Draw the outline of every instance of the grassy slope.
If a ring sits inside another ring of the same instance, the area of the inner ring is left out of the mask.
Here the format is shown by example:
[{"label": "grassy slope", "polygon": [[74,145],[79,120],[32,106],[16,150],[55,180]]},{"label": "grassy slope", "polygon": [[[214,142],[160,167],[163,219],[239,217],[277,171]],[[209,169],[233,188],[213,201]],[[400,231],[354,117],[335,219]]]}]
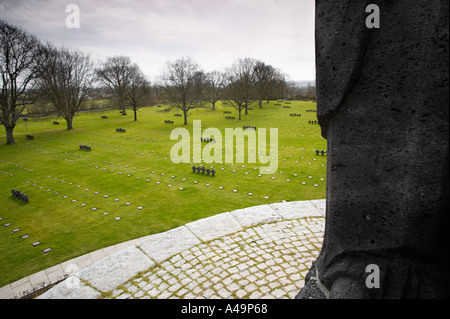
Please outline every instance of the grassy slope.
[{"label": "grassy slope", "polygon": [[[236,111],[219,106],[216,111],[201,108],[190,112],[189,125],[183,126],[183,117],[174,117],[174,113],[162,113],[162,108],[146,108],[139,110],[137,124],[133,120],[132,114],[123,117],[116,111],[84,113],[76,117],[73,131],[66,131],[64,120],[59,127],[52,124],[56,118],[31,119],[27,122],[19,122],[15,131],[16,145],[5,145],[5,131],[0,131],[0,218],[0,287],[28,275],[77,256],[117,243],[154,233],[162,232],[195,220],[235,209],[276,202],[325,198],[325,184],[326,157],[315,156],[314,149],[326,149],[326,141],[320,137],[320,126],[308,124],[308,120],[315,120],[315,113],[304,110],[316,108],[312,102],[292,102],[291,109],[284,109],[271,103],[260,109],[256,106],[241,121],[225,120],[224,110]],[[260,164],[203,164],[208,167],[213,166],[217,173],[215,178],[194,174],[189,163],[173,164],[170,159],[170,149],[176,142],[169,139],[171,130],[176,127],[186,127],[191,132],[193,119],[201,119],[203,128],[218,127],[224,135],[225,128],[250,125],[279,129],[279,165],[277,174],[258,177]],[[30,204],[25,204],[11,198],[11,189],[18,189],[30,197]],[[93,152],[84,152],[77,149],[80,144],[90,145]],[[35,141],[27,141],[24,134],[34,134]],[[118,127],[126,129],[127,134],[115,133]],[[289,117],[289,113],[301,113],[303,117]],[[54,250],[43,255],[42,250],[49,247]],[[163,124],[168,119],[175,121],[175,125]],[[42,243],[36,247],[30,246],[35,240]],[[13,235],[12,229],[22,229]],[[25,234],[31,235],[26,239],[20,239]],[[109,119],[101,119],[101,115],[106,115]],[[2,227],[6,223],[13,223],[8,227]],[[121,217],[119,222],[114,217]]]}]

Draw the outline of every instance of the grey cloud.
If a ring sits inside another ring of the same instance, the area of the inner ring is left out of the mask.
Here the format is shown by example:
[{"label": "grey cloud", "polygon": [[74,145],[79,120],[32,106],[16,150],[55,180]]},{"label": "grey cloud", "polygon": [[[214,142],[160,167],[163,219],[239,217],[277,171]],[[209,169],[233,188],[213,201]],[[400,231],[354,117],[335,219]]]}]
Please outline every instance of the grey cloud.
[{"label": "grey cloud", "polygon": [[[147,67],[147,74],[151,74],[169,59],[189,55],[207,69],[222,69],[238,58],[250,56],[260,59],[290,74],[293,79],[305,80],[314,78],[314,37],[313,33],[314,11],[314,0],[152,0],[148,1],[102,0],[91,1],[85,0],[24,0],[12,1],[0,0],[0,18],[22,27],[44,40],[74,46],[102,57],[114,54],[125,54],[137,60],[143,69]],[[71,3],[77,4],[81,12],[80,19],[81,29],[66,29],[65,24],[66,15],[65,6]],[[305,60],[310,61],[309,68],[302,64]]]}]

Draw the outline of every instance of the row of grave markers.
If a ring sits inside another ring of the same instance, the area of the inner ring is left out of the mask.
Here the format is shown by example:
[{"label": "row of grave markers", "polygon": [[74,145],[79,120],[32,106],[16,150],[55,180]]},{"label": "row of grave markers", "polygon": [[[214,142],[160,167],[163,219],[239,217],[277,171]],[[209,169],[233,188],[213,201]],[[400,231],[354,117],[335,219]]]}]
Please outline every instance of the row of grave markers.
[{"label": "row of grave markers", "polygon": [[[167,120],[166,119],[165,124],[174,124],[173,121]],[[316,112],[316,110],[312,109],[307,109],[306,112]],[[230,111],[223,111],[224,114],[232,114],[232,112]],[[60,122],[56,121],[53,121],[53,124],[56,125],[60,125]],[[125,130],[121,129],[116,129],[117,132],[125,132]],[[182,117],[182,114],[177,114],[179,113],[173,115],[176,117]],[[235,117],[234,117],[228,116],[230,117],[224,117],[227,119],[235,119]],[[108,116],[103,116],[105,115],[101,116],[102,119],[108,119]],[[283,108],[291,108],[290,106],[284,105]],[[24,118],[23,120],[28,122],[28,118]],[[281,106],[281,104],[273,104],[276,106]],[[300,114],[296,115],[292,115],[292,114],[289,116],[300,116]],[[289,102],[285,102],[285,104],[292,104]],[[119,112],[122,113],[122,112],[123,111]],[[32,139],[34,138],[29,138]]]},{"label": "row of grave markers", "polygon": [[[12,193],[14,197],[24,201],[28,203],[28,196],[16,190],[11,190]],[[31,246],[35,247],[42,244],[38,241],[31,243]],[[46,254],[52,250],[52,248],[47,248],[42,251],[45,255]],[[23,236],[20,237],[23,239],[29,238],[31,236],[27,234]],[[12,233],[16,233],[22,230],[18,228],[12,231]],[[8,227],[12,225],[12,223],[7,223],[2,226],[4,227]],[[116,217],[115,220],[120,220],[120,217]],[[59,193],[60,192],[56,192],[53,194],[58,195]],[[142,209],[142,207],[138,207],[138,211]],[[128,206],[132,203],[126,203],[127,207]],[[67,198],[70,196],[63,196],[63,198]],[[98,209],[96,208],[92,208],[93,211]],[[103,197],[108,198],[108,194]],[[107,212],[102,215],[106,215],[109,213]],[[76,200],[72,200],[72,202],[76,202]],[[86,204],[82,204],[82,206],[86,206]],[[0,221],[4,220],[0,217]],[[38,188],[45,188],[42,186]],[[49,189],[47,189],[47,191],[52,191]],[[37,185],[38,184],[33,184],[33,186]],[[114,200],[118,202],[118,199]],[[72,184],[74,183],[70,183],[68,184]],[[82,186],[78,186],[76,187],[80,187]],[[84,189],[87,190],[89,189]]]},{"label": "row of grave markers", "polygon": [[[31,244],[32,247],[35,247],[41,244],[41,242],[40,241],[36,241]],[[47,248],[43,250],[42,253],[46,254],[51,251],[52,251],[52,248]],[[10,232],[14,234],[19,232],[22,230],[19,228],[15,228],[17,229],[14,229]],[[20,238],[24,240],[25,239],[29,238],[31,236],[28,234],[26,234],[20,237]],[[8,227],[12,226],[12,223],[9,222],[4,224],[3,227]],[[4,218],[0,217],[0,221],[4,220],[2,219]]]}]

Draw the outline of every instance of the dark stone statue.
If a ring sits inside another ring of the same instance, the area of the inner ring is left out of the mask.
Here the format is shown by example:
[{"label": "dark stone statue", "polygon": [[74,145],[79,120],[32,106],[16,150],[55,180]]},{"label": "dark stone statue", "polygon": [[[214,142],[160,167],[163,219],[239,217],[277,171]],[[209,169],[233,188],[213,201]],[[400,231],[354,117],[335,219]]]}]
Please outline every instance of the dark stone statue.
[{"label": "dark stone statue", "polygon": [[[419,0],[376,1],[346,0],[316,0],[316,78],[318,106],[317,114],[323,137],[327,139],[328,149],[327,158],[326,225],[322,250],[308,273],[304,287],[296,298],[449,298],[449,84],[448,0],[425,1]],[[372,3],[378,4],[380,16],[380,28],[368,28],[366,7]]]}]

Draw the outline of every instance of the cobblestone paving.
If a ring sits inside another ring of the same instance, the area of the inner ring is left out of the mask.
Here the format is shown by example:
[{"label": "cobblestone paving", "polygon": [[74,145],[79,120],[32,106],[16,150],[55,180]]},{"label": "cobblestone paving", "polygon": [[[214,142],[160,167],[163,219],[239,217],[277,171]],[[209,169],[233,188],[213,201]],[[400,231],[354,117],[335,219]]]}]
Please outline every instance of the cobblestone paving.
[{"label": "cobblestone paving", "polygon": [[161,263],[155,265],[148,270],[140,273],[124,284],[111,291],[102,294],[101,298],[124,299],[144,299],[157,298],[161,299],[178,298],[194,299],[195,298],[219,299],[234,298],[242,299],[287,298],[293,298],[304,285],[304,278],[313,261],[317,258],[322,244],[325,218],[321,217],[306,217],[257,225],[214,240],[196,245],[180,253],[174,255]]}]

